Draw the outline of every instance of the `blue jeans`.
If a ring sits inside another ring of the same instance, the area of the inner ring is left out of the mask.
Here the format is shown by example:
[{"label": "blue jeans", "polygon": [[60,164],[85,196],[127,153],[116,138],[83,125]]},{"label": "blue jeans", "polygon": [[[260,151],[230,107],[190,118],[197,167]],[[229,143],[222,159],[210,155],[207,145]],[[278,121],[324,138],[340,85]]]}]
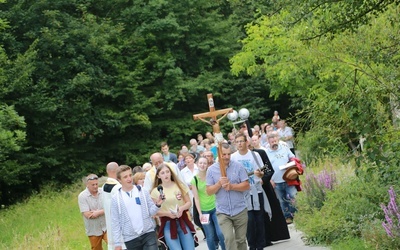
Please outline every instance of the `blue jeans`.
[{"label": "blue jeans", "polygon": [[157,241],[157,237],[155,232],[154,231],[142,235],[140,236],[139,237],[127,242],[125,242],[126,249],[129,250],[158,250]]},{"label": "blue jeans", "polygon": [[276,183],[275,191],[285,218],[293,218],[294,214],[297,210],[294,205],[295,197],[297,193],[297,190],[295,186],[288,186],[286,182],[282,182],[284,183]]},{"label": "blue jeans", "polygon": [[[247,230],[246,237],[247,235],[248,246],[252,249],[263,249],[266,244],[265,237],[265,229],[264,222],[265,224],[264,207],[264,203],[263,194],[259,192],[258,197],[260,204],[260,210],[248,210],[248,219]],[[253,205],[253,197],[251,194],[251,200]]]},{"label": "blue jeans", "polygon": [[[181,228],[179,223],[176,219],[176,221],[167,221],[164,228],[164,234],[166,243],[169,248],[169,249],[178,250],[191,250],[195,249],[194,243],[194,239],[190,231],[189,227],[185,224],[187,232],[186,235]],[[170,227],[170,223],[177,223],[177,231],[178,235],[177,239],[173,239],[171,238]]]},{"label": "blue jeans", "polygon": [[209,250],[213,250],[219,247],[215,245],[215,242],[218,242],[218,239],[222,250],[226,250],[225,244],[224,241],[224,236],[222,232],[218,223],[216,212],[216,209],[214,209],[210,211],[202,211],[203,214],[208,214],[210,215],[209,220],[210,221],[208,224],[204,224],[202,225],[205,232],[206,236],[207,245]]}]

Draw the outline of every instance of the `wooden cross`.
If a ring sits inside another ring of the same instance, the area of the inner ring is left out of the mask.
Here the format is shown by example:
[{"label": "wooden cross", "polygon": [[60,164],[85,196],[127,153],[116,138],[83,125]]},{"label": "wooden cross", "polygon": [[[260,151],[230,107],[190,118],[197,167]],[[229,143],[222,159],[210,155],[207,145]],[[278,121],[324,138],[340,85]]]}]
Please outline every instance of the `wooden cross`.
[{"label": "wooden cross", "polygon": [[[211,125],[213,129],[214,135],[217,141],[218,145],[218,157],[220,165],[221,176],[226,178],[226,167],[224,162],[222,159],[222,148],[221,144],[223,140],[222,134],[220,130],[219,123],[219,121],[225,117],[229,113],[233,111],[233,109],[231,108],[223,109],[219,110],[215,110],[214,102],[212,94],[207,94],[207,98],[210,111],[205,113],[197,114],[193,115],[193,119],[195,120],[199,119],[202,121]],[[218,115],[222,115],[223,116],[217,119]],[[204,118],[211,118],[209,121]]]}]

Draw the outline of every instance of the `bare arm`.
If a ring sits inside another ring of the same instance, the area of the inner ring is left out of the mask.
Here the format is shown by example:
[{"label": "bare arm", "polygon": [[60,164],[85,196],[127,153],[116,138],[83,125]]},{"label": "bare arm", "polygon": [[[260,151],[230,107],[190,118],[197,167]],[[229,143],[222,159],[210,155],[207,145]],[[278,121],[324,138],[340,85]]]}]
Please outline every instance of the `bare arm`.
[{"label": "bare arm", "polygon": [[85,211],[87,212],[83,212],[83,215],[88,219],[90,219],[93,213],[92,211]]},{"label": "bare arm", "polygon": [[229,113],[230,112],[226,113],[218,119],[217,118],[217,122],[218,122],[223,119],[223,118],[229,114]]},{"label": "bare arm", "polygon": [[173,219],[177,218],[177,216],[173,214],[169,211],[168,212],[162,211],[158,211],[156,214],[156,216],[161,217],[168,217]]},{"label": "bare arm", "polygon": [[184,202],[185,200],[185,204],[179,207],[179,216],[180,214],[179,218],[181,216],[183,211],[190,209],[190,208],[192,205],[192,203],[190,199],[189,193],[186,193],[183,197]]},{"label": "bare arm", "polygon": [[250,185],[248,181],[248,180],[245,181],[238,184],[235,184],[227,183],[223,185],[223,188],[228,191],[235,191],[242,192],[250,189]]},{"label": "bare arm", "polygon": [[[159,217],[169,217],[173,219],[177,218],[177,216],[173,214],[169,211],[166,212],[164,211],[159,210],[155,215]],[[156,205],[159,200],[159,198],[156,199],[152,198],[153,201]]]},{"label": "bare arm", "polygon": [[199,117],[197,117],[197,118],[206,123],[211,125],[211,123],[203,118]]},{"label": "bare arm", "polygon": [[283,142],[284,141],[287,141],[293,139],[293,136],[289,135],[288,136],[282,137]]},{"label": "bare arm", "polygon": [[219,190],[222,186],[220,182],[218,182],[215,184],[210,186],[206,186],[206,192],[208,195],[212,195],[218,192]]},{"label": "bare arm", "polygon": [[100,210],[94,210],[83,212],[83,215],[88,219],[93,219],[97,218],[102,215],[104,215],[104,210],[102,209]]}]

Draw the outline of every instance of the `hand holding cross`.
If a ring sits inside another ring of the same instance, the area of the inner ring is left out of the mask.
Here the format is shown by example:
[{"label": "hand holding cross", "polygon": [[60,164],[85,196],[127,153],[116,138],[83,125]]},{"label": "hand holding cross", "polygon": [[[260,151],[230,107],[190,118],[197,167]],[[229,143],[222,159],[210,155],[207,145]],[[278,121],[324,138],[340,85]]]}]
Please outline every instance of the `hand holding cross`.
[{"label": "hand holding cross", "polygon": [[[230,108],[219,110],[215,110],[214,102],[212,94],[207,94],[207,97],[210,111],[205,113],[197,114],[193,115],[193,119],[196,120],[198,119],[202,121],[211,125],[212,126],[214,135],[218,144],[218,157],[220,165],[221,175],[222,177],[226,177],[226,167],[224,161],[222,161],[222,155],[221,144],[224,139],[220,130],[219,121],[223,119],[229,113],[233,111],[233,110],[234,109]],[[217,115],[223,115],[218,119],[217,120]],[[212,118],[208,121],[204,118]]]}]

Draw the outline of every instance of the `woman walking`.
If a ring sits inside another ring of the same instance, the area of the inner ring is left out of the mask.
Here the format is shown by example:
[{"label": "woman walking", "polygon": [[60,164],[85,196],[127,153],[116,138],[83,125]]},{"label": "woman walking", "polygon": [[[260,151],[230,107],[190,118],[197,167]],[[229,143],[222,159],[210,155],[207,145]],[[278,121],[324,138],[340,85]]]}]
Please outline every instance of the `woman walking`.
[{"label": "woman walking", "polygon": [[157,214],[159,217],[161,223],[158,236],[160,241],[170,249],[175,250],[193,250],[195,247],[195,240],[197,241],[194,227],[188,216],[188,210],[191,206],[188,187],[177,179],[176,175],[171,170],[168,165],[163,163],[157,167],[156,175],[152,192],[151,193],[151,197],[156,201],[160,194],[165,196],[165,200]]},{"label": "woman walking", "polygon": [[217,220],[215,202],[215,195],[207,196],[206,189],[206,174],[208,166],[208,160],[204,157],[199,157],[197,165],[199,171],[197,175],[193,177],[192,184],[192,190],[196,206],[199,216],[200,221],[204,222],[203,227],[205,233],[208,249],[211,250],[218,249],[218,241],[222,250],[225,250],[224,236],[220,228]]}]

